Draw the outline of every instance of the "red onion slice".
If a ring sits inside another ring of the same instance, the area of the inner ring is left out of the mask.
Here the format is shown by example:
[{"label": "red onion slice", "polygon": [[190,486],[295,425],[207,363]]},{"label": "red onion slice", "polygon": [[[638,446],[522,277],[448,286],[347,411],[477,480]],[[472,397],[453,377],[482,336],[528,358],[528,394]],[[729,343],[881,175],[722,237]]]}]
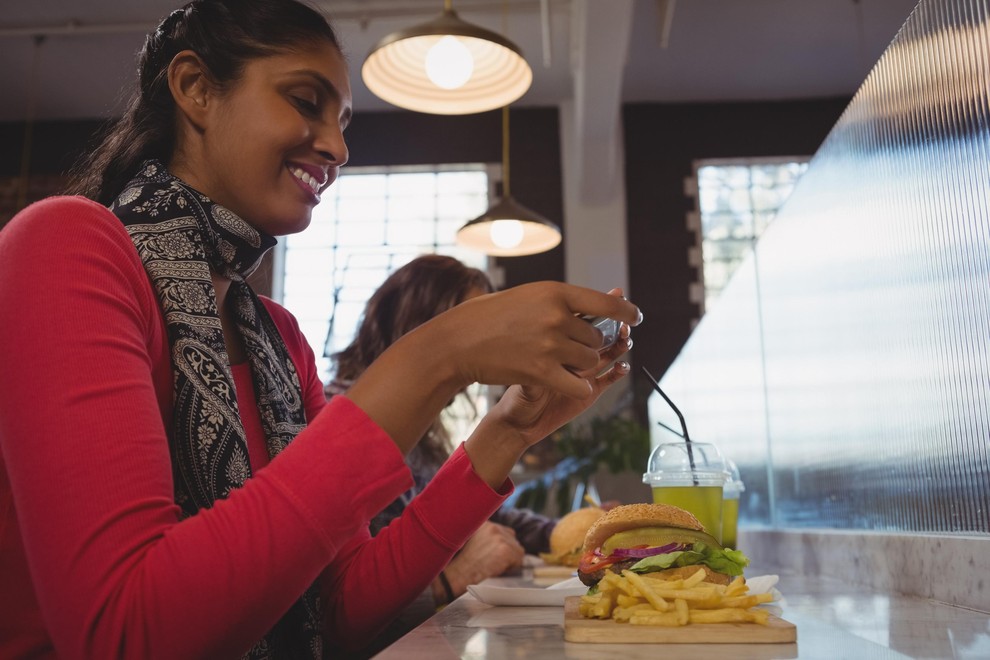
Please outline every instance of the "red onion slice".
[{"label": "red onion slice", "polygon": [[648,548],[617,548],[612,555],[614,557],[643,559],[642,558],[673,552],[680,550],[687,546],[677,543],[671,543],[663,546]]}]

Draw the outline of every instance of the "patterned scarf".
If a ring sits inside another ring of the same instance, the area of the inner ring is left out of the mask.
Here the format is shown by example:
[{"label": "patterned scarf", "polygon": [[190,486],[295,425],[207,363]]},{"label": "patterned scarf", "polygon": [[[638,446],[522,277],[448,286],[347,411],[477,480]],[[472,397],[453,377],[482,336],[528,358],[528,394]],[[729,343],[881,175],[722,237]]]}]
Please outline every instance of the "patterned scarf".
[{"label": "patterned scarf", "polygon": [[[187,517],[225,497],[251,477],[246,436],[241,420],[210,269],[231,281],[228,295],[237,329],[248,353],[257,403],[270,458],[279,453],[306,425],[299,378],[275,325],[261,301],[244,280],[276,241],[262,234],[231,211],[213,202],[169,173],[159,161],[150,160],[143,163],[137,176],[129,182],[110,208],[125,225],[157,293],[165,319],[174,373],[174,420],[170,442],[176,501]],[[311,586],[269,633],[252,648],[247,658],[321,658],[322,652],[320,605],[315,586]]]}]

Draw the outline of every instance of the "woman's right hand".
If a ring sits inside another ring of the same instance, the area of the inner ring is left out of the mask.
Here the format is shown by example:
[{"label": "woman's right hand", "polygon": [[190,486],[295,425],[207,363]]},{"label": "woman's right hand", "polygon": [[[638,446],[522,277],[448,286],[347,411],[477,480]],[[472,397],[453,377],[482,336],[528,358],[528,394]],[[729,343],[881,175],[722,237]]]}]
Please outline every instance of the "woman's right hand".
[{"label": "woman's right hand", "polygon": [[540,385],[570,397],[584,399],[592,393],[588,381],[575,373],[594,368],[599,362],[602,335],[577,315],[604,316],[635,326],[641,321],[641,314],[635,305],[620,297],[589,289],[556,282],[538,282],[471,299],[440,315],[414,332],[432,332],[440,338],[438,349],[447,355],[463,387],[472,382],[507,385]]}]

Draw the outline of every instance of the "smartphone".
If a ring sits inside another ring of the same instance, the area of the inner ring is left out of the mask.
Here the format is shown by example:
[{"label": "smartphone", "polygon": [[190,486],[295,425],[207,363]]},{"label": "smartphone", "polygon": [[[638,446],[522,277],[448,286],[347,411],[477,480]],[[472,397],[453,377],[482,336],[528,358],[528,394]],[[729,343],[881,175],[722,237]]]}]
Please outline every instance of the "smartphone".
[{"label": "smartphone", "polygon": [[603,343],[600,350],[607,349],[617,342],[619,335],[620,321],[606,317],[598,317],[582,316],[581,318],[588,322],[602,332],[603,336]]}]

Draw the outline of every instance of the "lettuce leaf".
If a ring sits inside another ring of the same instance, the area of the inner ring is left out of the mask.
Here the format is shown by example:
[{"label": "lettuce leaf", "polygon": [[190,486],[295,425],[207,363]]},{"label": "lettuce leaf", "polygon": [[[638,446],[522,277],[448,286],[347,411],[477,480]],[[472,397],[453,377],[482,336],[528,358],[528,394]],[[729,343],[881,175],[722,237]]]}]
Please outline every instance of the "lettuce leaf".
[{"label": "lettuce leaf", "polygon": [[662,570],[670,568],[705,564],[714,571],[733,576],[742,575],[744,567],[749,564],[749,560],[742,551],[729,549],[722,549],[702,543],[695,543],[690,550],[679,551],[645,558],[635,564],[630,568],[633,572],[644,573]]}]

